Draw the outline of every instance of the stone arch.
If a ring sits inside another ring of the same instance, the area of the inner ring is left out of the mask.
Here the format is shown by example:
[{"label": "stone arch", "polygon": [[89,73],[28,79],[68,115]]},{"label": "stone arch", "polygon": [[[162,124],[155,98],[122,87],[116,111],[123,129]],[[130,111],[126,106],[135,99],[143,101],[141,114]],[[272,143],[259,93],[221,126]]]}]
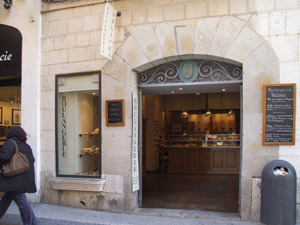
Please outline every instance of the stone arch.
[{"label": "stone arch", "polygon": [[[127,29],[127,37],[113,55],[113,59],[104,66],[103,75],[120,87],[125,87],[129,94],[133,90],[137,88],[137,84],[134,78],[138,73],[157,65],[172,61],[183,59],[198,58],[204,58],[227,62],[229,63],[242,65],[243,71],[243,135],[241,168],[241,214],[243,219],[249,219],[255,214],[256,206],[252,204],[251,199],[252,176],[259,176],[265,164],[269,161],[278,158],[279,151],[279,147],[273,147],[263,146],[261,142],[263,105],[262,103],[263,91],[263,84],[272,83],[279,83],[279,60],[267,41],[248,26],[247,21],[231,16],[202,18],[190,23],[185,21],[167,22],[134,26]],[[129,108],[127,116],[130,114]]]}]

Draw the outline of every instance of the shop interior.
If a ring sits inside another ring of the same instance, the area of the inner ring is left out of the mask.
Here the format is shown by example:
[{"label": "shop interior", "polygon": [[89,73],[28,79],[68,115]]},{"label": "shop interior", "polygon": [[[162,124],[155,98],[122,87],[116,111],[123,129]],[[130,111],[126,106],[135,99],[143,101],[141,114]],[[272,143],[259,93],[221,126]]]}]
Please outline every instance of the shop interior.
[{"label": "shop interior", "polygon": [[20,125],[21,123],[21,87],[22,86],[19,85],[15,86],[0,86],[0,150],[6,139],[6,133],[9,127],[12,126]]},{"label": "shop interior", "polygon": [[234,213],[238,211],[240,160],[240,92],[230,92],[221,88],[219,92],[207,93],[189,93],[181,94],[177,93],[161,95],[143,95],[143,192],[142,207],[149,208],[161,208],[226,212]]}]

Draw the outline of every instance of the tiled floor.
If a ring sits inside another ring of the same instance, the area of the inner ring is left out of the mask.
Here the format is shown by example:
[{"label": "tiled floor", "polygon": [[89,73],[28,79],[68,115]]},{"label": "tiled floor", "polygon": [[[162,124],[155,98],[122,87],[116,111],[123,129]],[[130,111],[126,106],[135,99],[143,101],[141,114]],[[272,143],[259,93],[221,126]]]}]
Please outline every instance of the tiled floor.
[{"label": "tiled floor", "polygon": [[143,207],[148,208],[165,208],[174,209],[197,210],[234,213],[238,211],[238,195],[239,177],[236,175],[182,175],[172,174],[148,173],[147,174],[143,182]]}]

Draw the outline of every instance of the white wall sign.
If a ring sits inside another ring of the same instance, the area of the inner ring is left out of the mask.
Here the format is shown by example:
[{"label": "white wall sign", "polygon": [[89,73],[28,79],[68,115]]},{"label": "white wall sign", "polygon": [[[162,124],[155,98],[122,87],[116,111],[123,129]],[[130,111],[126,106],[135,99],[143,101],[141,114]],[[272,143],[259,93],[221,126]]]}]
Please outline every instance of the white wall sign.
[{"label": "white wall sign", "polygon": [[101,55],[111,60],[112,58],[113,50],[114,32],[115,34],[116,18],[117,12],[108,2],[107,4],[106,2],[105,7],[103,22],[102,29],[101,48]]},{"label": "white wall sign", "polygon": [[133,115],[132,120],[133,121],[132,128],[132,192],[139,190],[139,179],[138,156],[138,96],[136,92],[133,92],[133,107],[132,111]]}]

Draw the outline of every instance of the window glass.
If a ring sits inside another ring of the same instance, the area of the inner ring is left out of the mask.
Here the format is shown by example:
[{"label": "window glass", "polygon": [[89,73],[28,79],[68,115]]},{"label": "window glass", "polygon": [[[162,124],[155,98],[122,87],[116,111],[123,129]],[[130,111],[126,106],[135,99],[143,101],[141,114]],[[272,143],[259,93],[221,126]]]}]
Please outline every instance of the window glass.
[{"label": "window glass", "polygon": [[100,99],[99,80],[99,74],[88,74],[84,75],[56,76],[57,91],[56,100],[57,104],[56,111],[56,129],[57,156],[57,171],[58,175],[67,176],[100,176],[100,114],[99,103]]}]

